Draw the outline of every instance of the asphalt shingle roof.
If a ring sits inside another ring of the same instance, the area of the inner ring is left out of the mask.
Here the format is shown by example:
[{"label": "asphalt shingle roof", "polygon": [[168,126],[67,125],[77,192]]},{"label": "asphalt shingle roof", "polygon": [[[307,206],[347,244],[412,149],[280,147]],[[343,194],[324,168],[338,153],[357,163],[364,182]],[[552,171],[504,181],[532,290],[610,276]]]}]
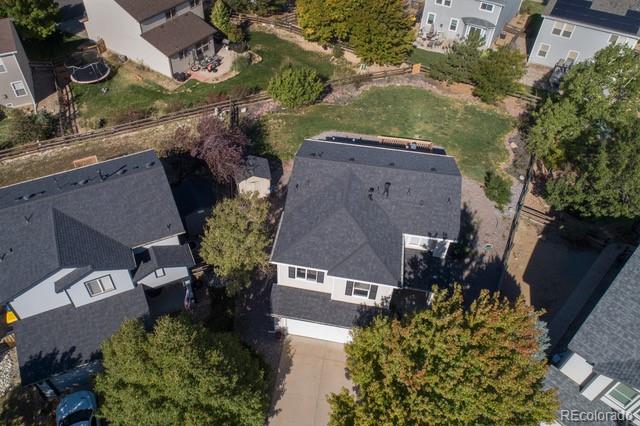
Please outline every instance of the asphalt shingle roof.
[{"label": "asphalt shingle roof", "polygon": [[79,267],[135,267],[130,248],[184,233],[184,229],[179,215],[162,165],[153,150],[135,154],[6,187],[0,189],[0,291],[0,302],[4,302],[66,266]]},{"label": "asphalt shingle roof", "polygon": [[272,314],[279,317],[283,317],[345,328],[366,324],[376,313],[380,312],[381,308],[339,301],[331,300],[331,294],[279,285],[273,285],[271,293],[271,304]]},{"label": "asphalt shingle roof", "polygon": [[0,19],[0,54],[6,53],[13,52],[17,51],[16,34],[12,21],[8,18]]},{"label": "asphalt shingle roof", "polygon": [[640,249],[636,249],[617,276],[570,341],[568,346],[570,350],[580,355],[594,366],[595,371],[640,389],[640,323],[639,319],[640,307]]},{"label": "asphalt shingle roof", "polygon": [[152,273],[159,268],[182,267],[193,267],[195,263],[190,249],[187,243],[179,246],[175,245],[167,246],[153,246],[147,250],[148,256],[143,256],[132,280],[136,282]]},{"label": "asphalt shingle roof", "polygon": [[23,386],[37,382],[57,374],[100,358],[100,346],[102,342],[116,332],[125,319],[145,318],[150,314],[144,290],[140,287],[76,308],[72,304],[21,320],[14,324],[20,373]]},{"label": "asphalt shingle roof", "polygon": [[217,32],[214,28],[192,12],[189,12],[176,17],[148,31],[144,32],[141,36],[162,53],[170,57],[185,49],[190,47],[208,38]]},{"label": "asphalt shingle roof", "polygon": [[148,18],[155,16],[183,3],[187,0],[117,0],[115,1],[133,17],[140,22]]},{"label": "asphalt shingle roof", "polygon": [[253,156],[249,155],[246,159],[244,165],[241,169],[237,177],[238,181],[241,181],[250,177],[258,177],[271,180],[271,176],[269,164],[267,159],[263,157]]},{"label": "asphalt shingle roof", "polygon": [[550,0],[545,9],[544,14],[553,18],[564,19],[622,33],[634,35],[640,35],[640,0]]},{"label": "asphalt shingle roof", "polygon": [[286,204],[272,255],[272,261],[326,270],[330,275],[396,286],[402,282],[403,233],[453,239],[458,237],[460,222],[461,176],[452,157],[399,149],[353,143],[306,140],[297,153],[288,189]]}]

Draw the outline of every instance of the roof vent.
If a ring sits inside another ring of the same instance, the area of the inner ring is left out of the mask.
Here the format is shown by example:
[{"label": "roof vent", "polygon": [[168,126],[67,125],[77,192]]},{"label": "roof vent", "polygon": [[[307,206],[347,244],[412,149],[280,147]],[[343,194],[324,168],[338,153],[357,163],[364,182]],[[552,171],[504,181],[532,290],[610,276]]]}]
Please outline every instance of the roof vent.
[{"label": "roof vent", "polygon": [[126,168],[122,168],[117,171],[116,172],[117,175],[122,175],[126,173],[127,171],[127,169]]},{"label": "roof vent", "polygon": [[424,200],[420,200],[419,203],[420,206],[424,206]]},{"label": "roof vent", "polygon": [[24,216],[25,221],[28,225],[30,223],[33,216],[33,213],[32,213],[28,216]]},{"label": "roof vent", "polygon": [[368,191],[368,196],[369,200],[373,200],[373,194],[375,190],[375,188],[371,187],[370,187]]},{"label": "roof vent", "polygon": [[438,170],[434,167],[431,167],[430,170],[431,172],[435,172]]},{"label": "roof vent", "polygon": [[310,152],[310,156],[314,158],[318,155],[317,154],[316,152],[312,152],[311,154]]},{"label": "roof vent", "polygon": [[349,162],[355,162],[355,158],[354,157],[350,157],[349,160]]},{"label": "roof vent", "polygon": [[387,199],[389,195],[389,191],[391,183],[389,182],[385,182],[383,193],[383,194]]},{"label": "roof vent", "polygon": [[13,249],[11,248],[10,247],[8,251],[1,254],[0,255],[0,262],[4,261],[5,259],[8,255],[13,253]]},{"label": "roof vent", "polygon": [[84,179],[79,181],[75,184],[80,185],[84,185],[88,183],[89,183],[89,179]]},{"label": "roof vent", "polygon": [[395,166],[395,162],[391,162],[388,164],[390,167],[394,167]]},{"label": "roof vent", "polygon": [[154,166],[155,165],[155,161],[150,161],[152,162],[149,162],[145,164],[145,168],[150,168]]}]

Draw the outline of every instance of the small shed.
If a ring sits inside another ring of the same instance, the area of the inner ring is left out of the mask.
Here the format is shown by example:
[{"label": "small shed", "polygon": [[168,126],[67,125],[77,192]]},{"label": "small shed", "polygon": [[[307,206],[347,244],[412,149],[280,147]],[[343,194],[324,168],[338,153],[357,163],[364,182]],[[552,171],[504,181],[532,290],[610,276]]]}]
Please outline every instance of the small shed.
[{"label": "small shed", "polygon": [[239,193],[244,193],[257,192],[260,198],[269,196],[271,189],[271,175],[268,161],[265,157],[251,156],[247,156],[243,167],[236,180]]}]

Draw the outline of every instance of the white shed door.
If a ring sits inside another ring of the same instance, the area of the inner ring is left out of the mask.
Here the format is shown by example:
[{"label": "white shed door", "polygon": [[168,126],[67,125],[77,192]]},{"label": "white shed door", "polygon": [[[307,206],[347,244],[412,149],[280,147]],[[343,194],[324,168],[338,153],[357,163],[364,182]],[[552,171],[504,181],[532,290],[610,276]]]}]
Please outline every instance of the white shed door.
[{"label": "white shed door", "polygon": [[350,330],[345,328],[331,326],[285,318],[281,318],[279,322],[280,327],[286,328],[288,334],[290,334],[334,342],[339,343],[347,343],[351,341]]}]

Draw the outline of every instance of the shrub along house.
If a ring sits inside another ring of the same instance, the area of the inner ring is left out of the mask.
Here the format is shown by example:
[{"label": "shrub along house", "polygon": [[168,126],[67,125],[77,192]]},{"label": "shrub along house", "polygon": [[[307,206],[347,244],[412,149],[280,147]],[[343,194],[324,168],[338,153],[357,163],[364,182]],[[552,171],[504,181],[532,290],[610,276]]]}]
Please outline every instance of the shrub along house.
[{"label": "shrub along house", "polygon": [[89,37],[94,40],[103,40],[107,48],[115,53],[124,55],[158,72],[170,77],[177,73],[188,71],[193,63],[205,56],[214,56],[216,49],[213,36],[217,31],[205,21],[202,0],[84,0],[87,17],[85,25]]},{"label": "shrub along house", "polygon": [[[558,389],[561,406],[557,423],[564,425],[595,424],[602,425],[640,424],[640,324],[638,317],[640,310],[640,250],[636,249],[608,288],[594,290],[591,296],[555,348],[554,365],[550,366],[547,378],[547,385]],[[577,418],[579,413],[590,418]],[[585,419],[591,422],[584,423]]]},{"label": "shrub along house", "polygon": [[185,293],[190,285],[190,268],[194,263],[189,247],[180,241],[184,230],[163,168],[154,151],[147,151],[0,189],[0,302],[9,306],[19,319],[14,325],[22,385],[37,384],[45,393],[58,392],[78,382],[85,381],[99,365],[101,342],[115,332],[126,318],[152,318],[181,308]]},{"label": "shrub along house", "polygon": [[640,0],[550,0],[545,9],[542,22],[529,57],[529,62],[553,68],[560,61],[582,62],[593,58],[596,52],[612,44],[623,45],[634,48],[640,38]]},{"label": "shrub along house", "polygon": [[443,40],[456,41],[462,40],[474,33],[485,40],[484,48],[488,48],[500,35],[504,27],[512,18],[518,14],[522,0],[425,0],[421,24],[421,31],[423,35]]},{"label": "shrub along house", "polygon": [[461,177],[454,158],[412,145],[408,147],[384,144],[374,138],[363,140],[335,137],[322,140],[305,140],[296,156],[285,205],[270,261],[277,266],[277,284],[273,285],[271,297],[272,314],[276,319],[277,327],[291,334],[338,342],[350,341],[350,329],[378,307],[386,305],[394,291],[404,286],[405,262],[416,253],[443,262],[450,244],[457,239],[460,225]]}]

